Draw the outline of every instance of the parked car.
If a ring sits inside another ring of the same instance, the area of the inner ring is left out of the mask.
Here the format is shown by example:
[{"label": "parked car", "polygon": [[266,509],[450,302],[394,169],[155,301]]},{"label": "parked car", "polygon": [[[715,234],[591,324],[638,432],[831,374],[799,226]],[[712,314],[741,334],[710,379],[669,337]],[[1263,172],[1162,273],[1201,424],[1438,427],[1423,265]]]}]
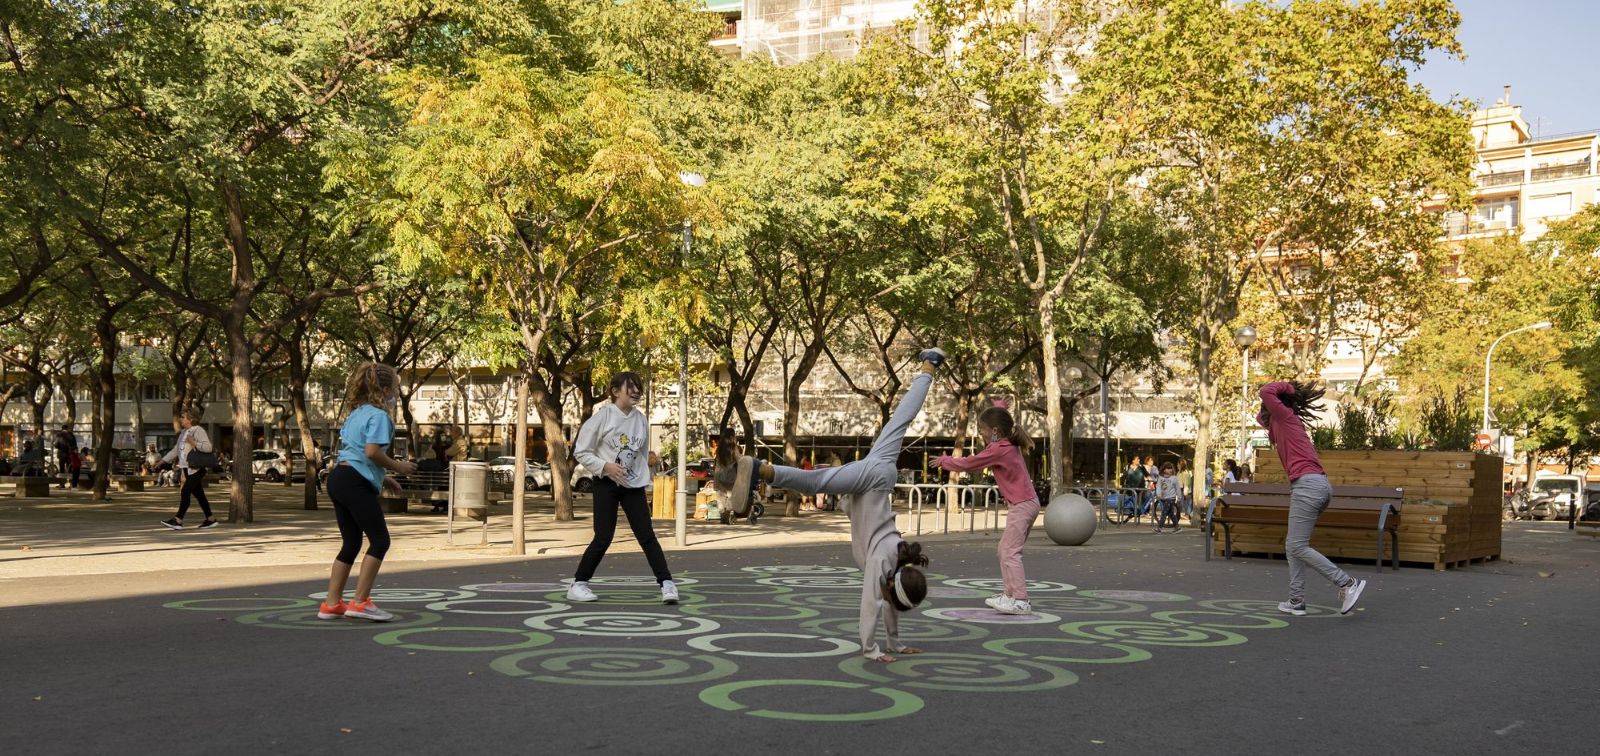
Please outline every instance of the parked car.
[{"label": "parked car", "polygon": [[287,477],[296,482],[304,481],[306,472],[306,460],[303,452],[290,452],[278,449],[252,451],[252,472],[258,479],[263,478],[270,482],[281,482]]},{"label": "parked car", "polygon": [[[1542,473],[1535,476],[1530,493],[1530,498],[1538,504],[1542,500],[1549,519],[1566,520],[1574,506],[1580,513],[1586,511],[1586,490],[1584,476]],[[1546,519],[1539,516],[1539,509],[1536,505],[1533,515],[1538,519]]]},{"label": "parked car", "polygon": [[[549,489],[552,481],[552,474],[549,466],[541,463],[527,461],[525,469],[525,477],[526,485],[534,489]],[[516,458],[512,456],[501,456],[490,461],[489,468],[492,475],[502,475],[509,479],[514,473]]]}]

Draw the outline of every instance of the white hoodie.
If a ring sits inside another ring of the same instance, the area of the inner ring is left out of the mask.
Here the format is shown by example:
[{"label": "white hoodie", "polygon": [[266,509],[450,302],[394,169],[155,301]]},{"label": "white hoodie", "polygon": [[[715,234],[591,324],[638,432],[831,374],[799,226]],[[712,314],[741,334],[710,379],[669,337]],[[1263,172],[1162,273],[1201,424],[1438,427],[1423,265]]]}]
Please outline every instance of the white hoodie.
[{"label": "white hoodie", "polygon": [[579,463],[598,478],[604,478],[604,465],[609,462],[621,464],[627,472],[626,488],[643,488],[651,483],[648,461],[648,425],[642,413],[636,408],[625,414],[611,402],[601,406],[581,428],[574,446],[574,456]]}]

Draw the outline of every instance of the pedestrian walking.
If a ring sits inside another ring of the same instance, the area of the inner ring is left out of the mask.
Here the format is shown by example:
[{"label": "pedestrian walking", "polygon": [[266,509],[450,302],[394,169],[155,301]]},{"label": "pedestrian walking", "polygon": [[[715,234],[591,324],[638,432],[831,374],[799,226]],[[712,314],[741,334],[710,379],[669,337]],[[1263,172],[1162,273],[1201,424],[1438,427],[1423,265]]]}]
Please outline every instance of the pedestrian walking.
[{"label": "pedestrian walking", "polygon": [[176,516],[165,520],[160,523],[171,530],[181,530],[183,526],[183,517],[187,513],[192,499],[199,504],[204,514],[204,520],[198,527],[202,529],[214,528],[217,524],[204,489],[208,467],[216,464],[217,460],[212,443],[203,427],[198,425],[199,415],[194,409],[187,409],[180,413],[179,422],[182,429],[173,448],[163,457],[163,461],[173,464],[176,474],[183,476],[179,506]]},{"label": "pedestrian walking", "polygon": [[71,470],[71,459],[78,449],[77,440],[69,425],[64,425],[54,436],[54,448],[56,455],[58,473],[62,475],[62,481],[59,488],[66,489],[69,484],[68,478]]}]

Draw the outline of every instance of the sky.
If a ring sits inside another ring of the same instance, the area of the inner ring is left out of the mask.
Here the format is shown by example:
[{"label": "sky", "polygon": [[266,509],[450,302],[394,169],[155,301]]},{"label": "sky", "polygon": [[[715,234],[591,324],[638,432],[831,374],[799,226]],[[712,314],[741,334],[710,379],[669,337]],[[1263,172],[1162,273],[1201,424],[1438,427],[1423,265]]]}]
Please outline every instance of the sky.
[{"label": "sky", "polygon": [[1458,35],[1466,54],[1465,61],[1439,56],[1423,67],[1417,77],[1442,101],[1455,93],[1490,105],[1500,97],[1503,85],[1511,84],[1511,103],[1523,106],[1522,114],[1536,134],[1545,135],[1600,128],[1600,0],[1454,0],[1463,18]]}]

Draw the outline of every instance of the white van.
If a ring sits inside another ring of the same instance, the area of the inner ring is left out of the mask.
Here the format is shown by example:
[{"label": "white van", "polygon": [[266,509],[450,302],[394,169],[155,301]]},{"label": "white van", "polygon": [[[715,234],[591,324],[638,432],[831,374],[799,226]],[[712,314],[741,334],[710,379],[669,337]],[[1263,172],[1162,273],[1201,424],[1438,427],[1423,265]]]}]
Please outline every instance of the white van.
[{"label": "white van", "polygon": [[1579,512],[1586,511],[1587,497],[1584,476],[1557,474],[1540,471],[1535,476],[1530,493],[1530,498],[1550,497],[1549,507],[1551,519],[1566,520],[1573,507],[1577,506]]}]

